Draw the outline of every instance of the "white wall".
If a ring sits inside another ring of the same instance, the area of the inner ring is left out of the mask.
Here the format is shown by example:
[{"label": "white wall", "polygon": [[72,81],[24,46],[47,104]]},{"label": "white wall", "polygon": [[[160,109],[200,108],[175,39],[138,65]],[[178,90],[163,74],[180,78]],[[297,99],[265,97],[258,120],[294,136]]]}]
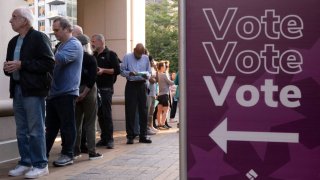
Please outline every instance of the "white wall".
[{"label": "white wall", "polygon": [[12,30],[9,21],[11,17],[12,11],[16,8],[22,6],[26,6],[26,2],[22,0],[17,0],[5,1],[1,0],[0,3],[1,10],[0,27],[0,33],[1,37],[0,46],[0,64],[1,68],[0,77],[0,104],[1,106],[3,102],[3,100],[8,100],[9,98],[9,78],[5,76],[2,69],[3,69],[3,64],[5,60],[7,47],[9,41],[13,36],[17,34],[17,33]]},{"label": "white wall", "polygon": [[[5,110],[12,109],[12,101],[9,97],[9,78],[3,74],[3,64],[6,59],[6,52],[8,43],[11,38],[17,34],[17,33],[12,30],[9,21],[11,17],[13,10],[18,7],[26,6],[26,2],[22,0],[15,0],[7,1],[1,0],[0,3],[1,12],[0,25],[0,34],[1,38],[0,43],[0,64],[1,68],[0,75],[0,111],[2,114]],[[7,117],[0,117],[0,163],[10,160],[15,159],[19,156],[18,154],[17,145],[15,139],[16,138],[15,131],[15,124],[13,116]]]}]

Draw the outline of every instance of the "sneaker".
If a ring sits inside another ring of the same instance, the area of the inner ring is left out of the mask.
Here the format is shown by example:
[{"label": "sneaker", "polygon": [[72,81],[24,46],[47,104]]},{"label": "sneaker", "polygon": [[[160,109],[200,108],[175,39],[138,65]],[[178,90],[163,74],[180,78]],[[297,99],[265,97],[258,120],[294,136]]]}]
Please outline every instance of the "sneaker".
[{"label": "sneaker", "polygon": [[160,131],[159,130],[153,127],[153,126],[149,128],[151,129],[151,130],[156,133]]},{"label": "sneaker", "polygon": [[94,160],[103,158],[103,155],[99,153],[89,153],[89,158],[90,160]]},{"label": "sneaker", "polygon": [[49,173],[48,166],[45,166],[47,167],[41,169],[39,168],[35,168],[35,167],[33,168],[25,174],[25,178],[28,179],[33,179],[38,178],[42,176],[48,175]]},{"label": "sneaker", "polygon": [[170,123],[174,123],[178,121],[173,118],[172,117],[169,121]]},{"label": "sneaker", "polygon": [[159,126],[158,129],[161,130],[168,130],[169,128],[165,125],[161,126]]},{"label": "sneaker", "polygon": [[164,127],[169,129],[173,127],[167,124],[165,124]]},{"label": "sneaker", "polygon": [[135,134],[133,137],[133,139],[140,137],[139,136],[139,134]]},{"label": "sneaker", "polygon": [[114,149],[114,142],[113,141],[109,141],[106,146],[107,149]]},{"label": "sneaker", "polygon": [[14,177],[23,175],[32,168],[30,167],[21,165],[17,165],[14,169],[10,170],[8,174],[10,176],[14,176]]},{"label": "sneaker", "polygon": [[77,159],[82,157],[83,156],[79,153],[76,153],[73,158],[73,159]]},{"label": "sneaker", "polygon": [[107,143],[105,141],[99,140],[97,144],[96,142],[96,147],[107,146]]},{"label": "sneaker", "polygon": [[59,167],[60,167],[73,164],[73,159],[70,157],[66,155],[61,154],[59,158],[55,161],[53,163],[54,166]]},{"label": "sneaker", "polygon": [[153,131],[152,132],[151,128],[148,128],[147,131],[147,135],[155,135],[157,133]]}]

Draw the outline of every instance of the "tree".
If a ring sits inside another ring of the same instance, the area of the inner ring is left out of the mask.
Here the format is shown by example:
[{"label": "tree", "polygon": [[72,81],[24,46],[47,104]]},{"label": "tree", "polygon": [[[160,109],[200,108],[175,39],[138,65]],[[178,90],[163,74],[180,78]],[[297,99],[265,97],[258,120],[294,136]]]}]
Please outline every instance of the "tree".
[{"label": "tree", "polygon": [[170,60],[170,72],[178,71],[178,58],[179,54],[178,41],[178,0],[162,0],[160,3],[154,2],[147,3],[146,8],[146,46],[152,56],[157,60]]}]

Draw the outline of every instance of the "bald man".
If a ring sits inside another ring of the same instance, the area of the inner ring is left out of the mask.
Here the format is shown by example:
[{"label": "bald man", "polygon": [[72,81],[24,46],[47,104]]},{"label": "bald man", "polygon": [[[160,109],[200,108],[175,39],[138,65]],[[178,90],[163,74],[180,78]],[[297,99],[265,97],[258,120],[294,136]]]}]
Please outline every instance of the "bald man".
[{"label": "bald man", "polygon": [[83,30],[81,26],[77,25],[74,25],[72,31],[72,36],[76,37],[83,34]]},{"label": "bald man", "polygon": [[125,112],[126,126],[127,140],[127,144],[133,144],[135,135],[134,133],[135,115],[138,106],[140,128],[139,143],[153,143],[147,136],[147,102],[146,81],[150,78],[151,74],[151,69],[149,60],[148,56],[144,54],[145,49],[142,43],[138,43],[134,49],[133,53],[129,53],[123,57],[123,62],[120,67],[122,77],[126,77],[127,81],[125,88]]}]

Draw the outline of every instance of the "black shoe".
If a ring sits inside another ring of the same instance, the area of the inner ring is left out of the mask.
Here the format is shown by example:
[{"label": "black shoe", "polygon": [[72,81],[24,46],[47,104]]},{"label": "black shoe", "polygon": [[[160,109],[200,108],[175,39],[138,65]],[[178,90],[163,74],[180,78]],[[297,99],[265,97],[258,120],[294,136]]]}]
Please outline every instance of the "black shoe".
[{"label": "black shoe", "polygon": [[164,127],[170,129],[168,128],[172,128],[172,126],[166,124],[165,126],[164,124]]},{"label": "black shoe", "polygon": [[166,119],[165,124],[165,126],[169,127],[167,128],[172,128],[168,123]]},{"label": "black shoe", "polygon": [[114,142],[113,141],[109,141],[106,146],[107,149],[114,149]]},{"label": "black shoe", "polygon": [[125,144],[134,144],[134,140],[132,139],[127,139],[127,143]]},{"label": "black shoe", "polygon": [[107,143],[105,141],[99,140],[97,144],[96,142],[96,147],[107,146]]},{"label": "black shoe", "polygon": [[170,128],[165,125],[163,126],[158,126],[158,130],[168,130]]},{"label": "black shoe", "polygon": [[151,139],[146,139],[148,138],[144,137],[139,139],[139,143],[152,143]]},{"label": "black shoe", "polygon": [[164,124],[163,128],[168,129],[173,128],[171,126],[165,125]]},{"label": "black shoe", "polygon": [[89,153],[89,159],[92,160],[103,158],[103,155],[99,153]]}]

